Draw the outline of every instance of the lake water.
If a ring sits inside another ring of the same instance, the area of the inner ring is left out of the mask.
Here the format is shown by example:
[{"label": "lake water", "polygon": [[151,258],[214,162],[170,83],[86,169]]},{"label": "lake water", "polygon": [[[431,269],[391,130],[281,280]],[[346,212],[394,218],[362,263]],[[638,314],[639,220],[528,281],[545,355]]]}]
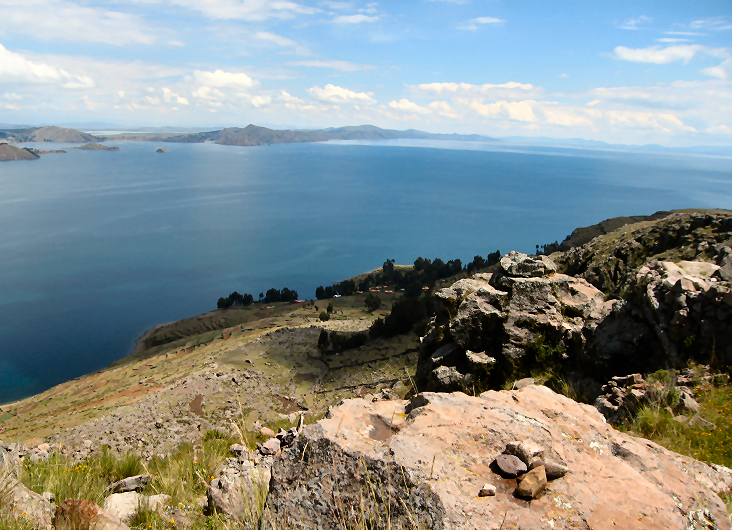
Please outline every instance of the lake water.
[{"label": "lake water", "polygon": [[315,288],[380,266],[386,258],[410,264],[418,257],[470,260],[498,249],[531,252],[537,245],[563,239],[571,230],[615,216],[649,214],[659,210],[694,207],[732,208],[732,159],[540,147],[515,147],[460,142],[390,141],[233,147],[210,144],[164,144],[171,152],[159,155],[153,142],[119,143],[120,152],[70,150],[67,154],[45,155],[38,161],[0,162],[0,403],[27,396],[69,379],[100,368],[132,352],[134,340],[151,326],[215,309],[216,299],[235,290],[257,294],[271,287],[296,289],[302,298],[313,298]]}]

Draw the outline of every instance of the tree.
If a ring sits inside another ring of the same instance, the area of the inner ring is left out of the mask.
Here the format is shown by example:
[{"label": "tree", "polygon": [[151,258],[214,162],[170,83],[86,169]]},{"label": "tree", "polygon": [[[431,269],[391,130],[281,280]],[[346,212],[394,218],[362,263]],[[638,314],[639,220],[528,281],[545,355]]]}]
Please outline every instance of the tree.
[{"label": "tree", "polygon": [[319,318],[322,321],[327,321],[330,319],[330,315],[326,312],[324,311],[320,313]]},{"label": "tree", "polygon": [[229,299],[226,299],[222,297],[218,299],[217,306],[218,309],[226,309],[230,307],[231,305]]},{"label": "tree", "polygon": [[321,329],[321,330],[318,341],[318,348],[322,351],[323,351],[327,349],[330,342],[329,338],[328,333],[325,329]]},{"label": "tree", "polygon": [[328,305],[326,310],[329,315],[333,313],[334,309],[332,302],[331,301]]},{"label": "tree", "polygon": [[370,293],[366,298],[364,302],[369,312],[372,312],[378,309],[381,305],[381,301],[380,297]]}]

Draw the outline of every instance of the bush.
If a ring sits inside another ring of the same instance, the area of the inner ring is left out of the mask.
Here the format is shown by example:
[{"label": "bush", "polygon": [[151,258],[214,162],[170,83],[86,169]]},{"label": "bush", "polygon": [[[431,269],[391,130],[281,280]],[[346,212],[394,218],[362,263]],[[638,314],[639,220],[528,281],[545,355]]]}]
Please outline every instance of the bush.
[{"label": "bush", "polygon": [[372,293],[370,293],[366,298],[364,303],[368,311],[372,312],[378,309],[381,305],[381,297],[377,296]]},{"label": "bush", "polygon": [[330,319],[330,315],[326,312],[324,311],[320,313],[319,318],[322,321],[327,321]]}]

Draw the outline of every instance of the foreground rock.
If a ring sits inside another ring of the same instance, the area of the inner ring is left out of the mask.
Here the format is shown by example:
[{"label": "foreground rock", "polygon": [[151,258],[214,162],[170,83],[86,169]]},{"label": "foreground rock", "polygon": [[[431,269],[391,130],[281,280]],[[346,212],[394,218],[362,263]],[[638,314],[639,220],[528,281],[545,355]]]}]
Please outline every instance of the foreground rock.
[{"label": "foreground rock", "polygon": [[[426,393],[416,396],[411,402],[348,400],[330,412],[328,418],[305,428],[293,445],[275,458],[268,502],[273,517],[282,528],[335,528],[362,521],[362,507],[374,526],[386,526],[387,516],[392,528],[545,528],[642,529],[731,528],[727,510],[715,492],[730,491],[732,475],[666,450],[656,444],[615,431],[593,407],[579,404],[544,387],[531,385],[516,391],[487,392],[476,398],[460,393],[448,394]],[[491,469],[491,463],[508,449],[527,458],[541,458],[562,467],[547,483],[546,467],[536,460],[532,470],[516,479],[505,479]]]},{"label": "foreground rock", "polygon": [[103,507],[104,510],[123,521],[127,521],[133,517],[141,507],[151,511],[157,511],[162,509],[167,505],[170,500],[170,496],[163,494],[148,496],[140,494],[134,491],[129,491],[122,493],[115,493],[106,498]]},{"label": "foreground rock", "polygon": [[121,522],[119,518],[103,510],[93,502],[86,500],[76,500],[70,499],[65,501],[55,509],[54,526],[55,530],[130,530],[128,526]]},{"label": "foreground rock", "polygon": [[[30,490],[11,476],[3,474],[3,470],[0,467],[0,517],[11,517],[17,521],[29,522],[35,528],[45,530],[51,529],[54,510],[52,504],[44,497]],[[6,509],[8,513],[3,513]]]}]

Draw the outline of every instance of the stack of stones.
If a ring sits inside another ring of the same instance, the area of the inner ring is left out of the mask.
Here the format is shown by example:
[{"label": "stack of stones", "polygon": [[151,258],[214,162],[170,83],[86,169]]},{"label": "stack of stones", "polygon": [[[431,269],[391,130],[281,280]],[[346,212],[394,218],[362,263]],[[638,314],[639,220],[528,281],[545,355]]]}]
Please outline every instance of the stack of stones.
[{"label": "stack of stones", "polygon": [[[546,458],[544,448],[530,441],[514,441],[507,444],[503,454],[498,455],[492,464],[493,471],[506,479],[517,479],[517,486],[514,492],[515,496],[527,500],[531,500],[537,497],[544,489],[549,481],[563,477],[570,470],[563,464]],[[479,492],[479,496],[486,496],[495,495],[496,487],[487,483]]]}]

